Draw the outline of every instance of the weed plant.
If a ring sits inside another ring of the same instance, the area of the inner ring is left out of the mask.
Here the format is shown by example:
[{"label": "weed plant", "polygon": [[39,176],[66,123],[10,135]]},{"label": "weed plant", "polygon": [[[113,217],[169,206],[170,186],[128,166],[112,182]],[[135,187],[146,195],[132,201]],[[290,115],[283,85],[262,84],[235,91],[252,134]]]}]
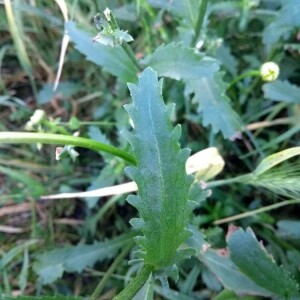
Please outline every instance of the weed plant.
[{"label": "weed plant", "polygon": [[139,300],[164,299],[179,300],[212,299],[299,299],[300,267],[299,174],[299,62],[300,5],[298,0],[262,0],[224,1],[210,0],[68,1],[18,1],[5,0],[1,3],[0,90],[0,250],[0,299],[92,299]]}]

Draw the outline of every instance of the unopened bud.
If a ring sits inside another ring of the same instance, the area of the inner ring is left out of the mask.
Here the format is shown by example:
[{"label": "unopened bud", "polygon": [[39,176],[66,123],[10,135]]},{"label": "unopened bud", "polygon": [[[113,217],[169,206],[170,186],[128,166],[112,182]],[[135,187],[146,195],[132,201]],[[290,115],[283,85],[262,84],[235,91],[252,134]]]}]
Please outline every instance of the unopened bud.
[{"label": "unopened bud", "polygon": [[276,63],[272,62],[267,62],[263,64],[260,69],[260,75],[263,81],[265,81],[269,82],[274,81],[278,78],[280,70],[278,65]]}]

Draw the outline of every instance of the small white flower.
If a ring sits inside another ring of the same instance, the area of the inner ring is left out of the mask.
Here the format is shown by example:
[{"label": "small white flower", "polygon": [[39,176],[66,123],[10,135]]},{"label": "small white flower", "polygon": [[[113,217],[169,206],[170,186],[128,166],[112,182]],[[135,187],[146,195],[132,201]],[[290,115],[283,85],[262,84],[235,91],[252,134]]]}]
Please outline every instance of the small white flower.
[{"label": "small white flower", "polygon": [[278,78],[280,71],[279,67],[276,63],[272,62],[267,62],[263,64],[260,69],[260,75],[263,81],[265,81],[269,82],[274,81]]},{"label": "small white flower", "polygon": [[103,12],[108,22],[109,21],[110,23],[111,19],[111,10],[107,7]]},{"label": "small white flower", "polygon": [[35,126],[39,125],[42,120],[44,119],[45,115],[45,111],[39,109],[34,112],[34,113],[30,118],[30,119],[25,125],[25,129],[29,131],[33,130]]},{"label": "small white flower", "polygon": [[34,124],[36,125],[40,123],[40,122],[45,116],[45,111],[39,109],[37,110],[36,110],[32,116],[31,115],[30,121]]}]

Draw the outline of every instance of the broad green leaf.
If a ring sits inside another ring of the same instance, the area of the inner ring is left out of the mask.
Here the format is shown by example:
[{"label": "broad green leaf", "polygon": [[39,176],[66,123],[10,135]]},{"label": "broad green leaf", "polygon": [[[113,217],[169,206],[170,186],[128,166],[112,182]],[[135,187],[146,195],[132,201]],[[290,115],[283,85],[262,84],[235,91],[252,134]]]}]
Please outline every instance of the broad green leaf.
[{"label": "broad green leaf", "polygon": [[271,22],[269,26],[266,27],[263,33],[263,43],[269,46],[277,42],[282,38],[285,40],[289,38],[294,29],[300,26],[300,17],[299,19],[300,11],[300,4],[299,0],[280,0],[281,4],[281,8],[276,18]]},{"label": "broad green leaf", "polygon": [[136,67],[133,63],[129,58],[121,46],[111,47],[92,42],[93,35],[83,30],[78,28],[74,22],[65,22],[65,28],[72,41],[73,41],[77,50],[86,56],[87,60],[91,61],[96,64],[103,67],[106,71],[116,76],[120,80],[125,82],[132,81],[136,81],[136,77],[137,71]]},{"label": "broad green leaf", "polygon": [[132,146],[137,162],[137,167],[128,167],[126,170],[129,176],[136,182],[139,191],[138,196],[130,195],[126,201],[138,209],[141,218],[131,220],[131,224],[142,232],[143,236],[139,236],[136,240],[140,247],[140,257],[148,264],[158,268],[168,267],[192,252],[188,249],[177,250],[190,234],[186,227],[187,220],[192,208],[192,204],[188,199],[188,194],[192,181],[192,177],[186,175],[185,164],[190,152],[188,149],[180,149],[178,141],[181,131],[178,125],[174,130],[171,125],[170,116],[171,110],[167,108],[163,101],[160,84],[157,78],[157,74],[151,68],[147,68],[142,74],[137,85],[128,84],[134,104],[124,106],[133,121],[134,127],[133,133],[126,132],[126,136]]},{"label": "broad green leaf", "polygon": [[220,47],[217,48],[215,56],[222,64],[233,76],[236,76],[237,74],[237,68],[238,62],[236,58],[232,54],[229,47],[223,44],[221,44]]},{"label": "broad green leaf", "polygon": [[215,60],[208,58],[201,54],[196,53],[194,49],[186,47],[181,43],[177,44],[176,43],[172,43],[167,45],[158,47],[150,58],[149,66],[156,70],[160,76],[165,76],[174,79],[178,80],[183,79],[187,80],[192,79],[196,79],[207,76],[212,76],[213,73],[219,69],[218,65]]},{"label": "broad green leaf", "polygon": [[199,257],[203,263],[219,280],[226,289],[232,290],[237,293],[254,295],[258,295],[267,297],[273,295],[265,289],[259,286],[259,284],[254,283],[251,279],[241,272],[228,256],[219,254],[216,250],[210,249],[202,253]]},{"label": "broad green leaf", "polygon": [[38,242],[38,240],[30,240],[26,242],[13,248],[9,251],[8,252],[3,254],[0,260],[0,270],[6,266],[8,264],[17,256],[21,254],[27,248],[37,244]]},{"label": "broad green leaf", "polygon": [[38,95],[38,103],[41,104],[46,104],[48,103],[56,97],[54,96],[59,96],[63,99],[68,99],[82,89],[81,85],[73,83],[74,82],[60,82],[57,89],[54,92],[53,89],[54,85],[49,83],[45,84],[39,92]]},{"label": "broad green leaf", "polygon": [[49,284],[61,277],[64,271],[69,272],[82,272],[87,267],[91,267],[98,261],[114,257],[119,249],[128,243],[130,236],[126,235],[108,241],[95,243],[92,245],[87,245],[81,244],[60,249],[55,249],[49,252],[47,252],[39,256],[37,261],[34,265],[34,270],[39,276],[40,281],[44,284]]},{"label": "broad green leaf", "polygon": [[188,245],[198,250],[197,251],[197,256],[202,263],[212,272],[226,289],[234,291],[239,294],[264,296],[267,297],[273,294],[255,283],[238,269],[226,253],[223,256],[220,251],[212,249],[208,243],[204,240],[204,236],[198,229],[194,227],[188,228],[193,232],[193,236],[188,239]]},{"label": "broad green leaf", "polygon": [[295,156],[300,154],[300,147],[293,147],[271,155],[262,160],[260,163],[253,172],[253,175],[258,176],[264,173],[275,166],[284,161]]},{"label": "broad green leaf", "polygon": [[191,80],[187,82],[187,94],[194,94],[192,101],[198,105],[198,113],[201,113],[203,120],[203,125],[206,126],[211,125],[214,133],[221,131],[225,139],[226,138],[233,138],[235,134],[242,129],[242,123],[237,113],[233,109],[230,104],[230,100],[226,94],[226,90],[227,86],[223,80],[223,73],[219,72],[216,72],[213,77],[207,77],[196,80]]},{"label": "broad green leaf", "polygon": [[276,81],[269,83],[264,84],[262,88],[264,92],[264,97],[271,100],[280,101],[290,103],[300,103],[300,87],[297,86],[292,84],[287,81],[276,80]]},{"label": "broad green leaf", "polygon": [[159,8],[170,11],[172,13],[177,16],[187,20],[189,25],[193,28],[195,23],[199,12],[200,2],[199,0],[190,0],[178,1],[156,0],[147,0],[147,1],[150,5],[154,7]]},{"label": "broad green leaf", "polygon": [[296,245],[300,245],[300,221],[294,220],[282,220],[278,222],[277,221],[278,230],[278,234],[281,239],[290,241],[296,243],[298,244]]},{"label": "broad green leaf", "polygon": [[243,274],[244,274],[250,278],[258,285],[274,294],[274,295],[288,299],[296,294],[298,290],[297,284],[291,277],[287,270],[282,267],[280,267],[275,263],[273,259],[266,251],[262,244],[258,242],[254,234],[249,227],[246,231],[239,229],[232,233],[228,239],[228,243],[231,259]]}]

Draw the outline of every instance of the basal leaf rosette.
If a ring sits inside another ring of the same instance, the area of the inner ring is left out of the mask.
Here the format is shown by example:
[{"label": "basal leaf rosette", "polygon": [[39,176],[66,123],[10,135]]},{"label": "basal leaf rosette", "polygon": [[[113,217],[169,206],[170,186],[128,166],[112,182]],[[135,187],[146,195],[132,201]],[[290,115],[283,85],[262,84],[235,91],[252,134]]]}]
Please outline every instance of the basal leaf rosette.
[{"label": "basal leaf rosette", "polygon": [[138,195],[132,195],[126,200],[139,211],[140,218],[132,219],[131,223],[133,227],[144,233],[135,239],[140,247],[137,255],[143,259],[145,264],[152,265],[154,269],[165,268],[174,264],[180,259],[193,253],[191,249],[183,249],[182,244],[191,234],[186,228],[188,216],[195,204],[187,199],[192,180],[192,176],[187,176],[185,169],[185,163],[190,153],[190,149],[180,149],[178,141],[182,130],[179,125],[173,129],[170,120],[171,109],[164,104],[161,92],[161,82],[158,81],[157,74],[153,69],[148,68],[140,75],[138,85],[128,84],[130,90],[133,103],[125,106],[133,122],[134,128],[132,133],[125,133],[133,149],[137,163],[137,167],[127,167],[126,172],[135,181],[138,187]]}]

